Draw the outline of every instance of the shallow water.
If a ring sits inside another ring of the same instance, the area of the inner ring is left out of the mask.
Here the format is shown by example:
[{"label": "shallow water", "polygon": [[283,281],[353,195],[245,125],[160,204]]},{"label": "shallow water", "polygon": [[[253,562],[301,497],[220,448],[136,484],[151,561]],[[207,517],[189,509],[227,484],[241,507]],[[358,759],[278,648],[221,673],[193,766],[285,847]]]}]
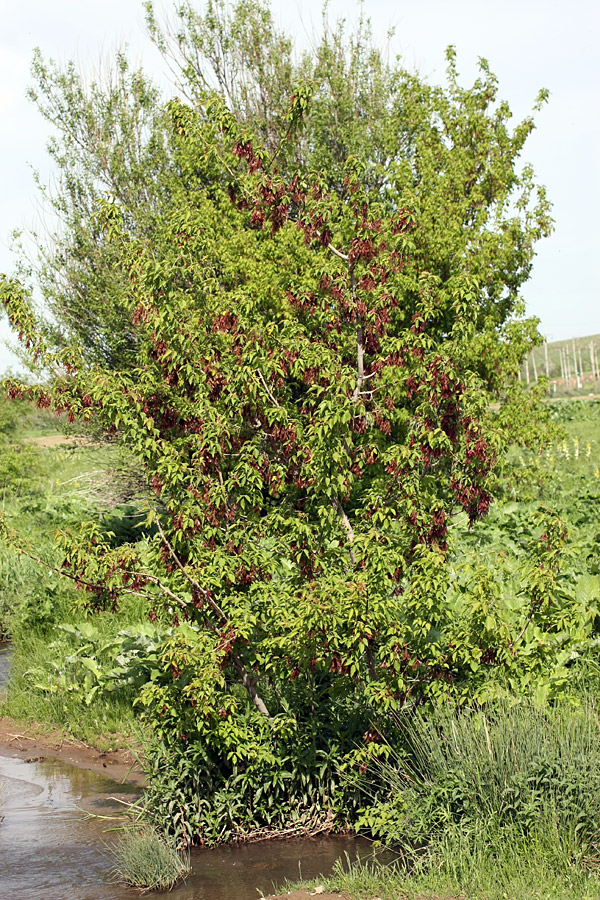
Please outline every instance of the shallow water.
[{"label": "shallow water", "polygon": [[[134,788],[113,782],[99,775],[61,763],[57,760],[27,761],[0,756],[0,801],[3,805],[4,820],[0,825],[0,900],[134,900],[140,893],[110,882],[111,859],[105,844],[119,839],[107,831],[107,820],[86,819],[84,811],[113,816],[123,811],[118,799],[131,801]],[[287,879],[311,878],[330,871],[336,860],[348,853],[351,858],[368,855],[368,844],[353,838],[332,837],[268,842],[192,852],[192,873],[186,881],[169,893],[154,893],[148,896],[160,900],[257,900],[261,892],[270,893]]]}]

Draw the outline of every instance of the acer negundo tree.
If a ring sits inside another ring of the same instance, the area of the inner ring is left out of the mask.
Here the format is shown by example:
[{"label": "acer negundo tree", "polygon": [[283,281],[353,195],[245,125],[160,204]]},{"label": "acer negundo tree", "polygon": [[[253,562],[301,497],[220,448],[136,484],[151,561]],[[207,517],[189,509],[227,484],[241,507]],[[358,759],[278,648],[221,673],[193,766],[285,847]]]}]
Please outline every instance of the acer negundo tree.
[{"label": "acer negundo tree", "polygon": [[[138,349],[136,365],[117,372],[110,364],[95,363],[77,346],[57,351],[47,343],[26,291],[16,281],[2,281],[2,300],[25,347],[49,374],[48,383],[35,386],[8,380],[7,392],[114,434],[144,468],[157,500],[149,506],[146,538],[117,548],[96,522],[60,536],[64,574],[88,592],[90,607],[114,606],[125,593],[146,597],[150,615],[173,627],[157,667],[138,700],[156,739],[148,753],[150,811],[185,842],[221,840],[263,828],[326,828],[348,819],[360,796],[340,786],[339,761],[351,754],[363,767],[406,708],[423,702],[476,696],[490,671],[514,658],[514,642],[483,589],[459,609],[448,601],[448,527],[457,512],[474,522],[489,510],[497,437],[489,430],[488,394],[474,355],[481,286],[470,273],[442,275],[424,269],[415,247],[419,214],[401,193],[372,194],[362,160],[348,159],[342,192],[332,191],[324,174],[304,168],[280,173],[278,151],[269,155],[214,95],[199,112],[174,101],[168,106],[180,168],[186,172],[152,238],[132,235],[121,206],[105,201],[97,214],[127,290],[122,297]],[[280,148],[301,128],[311,97],[301,86],[291,100]]]},{"label": "acer negundo tree", "polygon": [[[2,292],[8,315],[30,353],[53,375],[49,385],[7,384],[8,392],[119,435],[124,446],[143,464],[157,499],[148,516],[157,529],[152,538],[115,548],[95,522],[61,538],[64,573],[90,594],[90,605],[116,604],[124,592],[147,596],[151,616],[165,618],[175,627],[162,655],[162,667],[142,692],[141,701],[166,754],[195,759],[193,794],[224,791],[231,778],[244,771],[248,783],[295,755],[301,771],[328,759],[332,741],[350,751],[361,731],[366,744],[376,741],[388,717],[406,704],[447,693],[472,675],[474,646],[493,663],[501,648],[492,634],[453,635],[454,622],[443,600],[449,518],[463,509],[471,522],[488,512],[494,451],[480,420],[488,399],[470,363],[479,286],[468,274],[444,280],[415,266],[411,256],[417,216],[399,195],[392,211],[366,191],[360,162],[348,161],[344,196],[329,191],[323,177],[303,170],[286,177],[215,97],[201,116],[177,102],[169,106],[176,139],[202,186],[217,165],[223,176],[210,187],[177,193],[152,242],[130,237],[118,205],[105,203],[100,213],[111,248],[129,284],[126,300],[139,351],[136,367],[121,372],[87,361],[78,349],[48,350],[26,293],[16,282],[4,280]],[[180,821],[189,840],[214,835],[196,804]],[[265,823],[269,816],[239,804],[228,813],[232,829]],[[309,97],[301,88],[291,101],[288,131],[300,127]],[[297,806],[297,785],[281,780],[279,791]],[[275,806],[281,821],[291,813],[283,801]],[[309,795],[305,815],[315,815],[315,795]],[[332,802],[327,789],[320,806]]]}]

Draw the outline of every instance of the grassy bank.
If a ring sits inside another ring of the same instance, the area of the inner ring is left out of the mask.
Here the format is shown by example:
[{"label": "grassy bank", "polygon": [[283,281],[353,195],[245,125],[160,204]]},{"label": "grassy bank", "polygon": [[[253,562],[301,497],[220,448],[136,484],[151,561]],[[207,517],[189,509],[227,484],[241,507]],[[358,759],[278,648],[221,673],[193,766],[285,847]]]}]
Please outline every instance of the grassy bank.
[{"label": "grassy bank", "polygon": [[311,891],[317,884],[331,892],[342,892],[353,900],[485,900],[599,900],[600,886],[596,873],[576,869],[567,861],[558,859],[555,852],[550,851],[543,839],[534,839],[528,844],[506,841],[499,847],[487,842],[477,847],[466,845],[460,834],[448,834],[448,846],[428,870],[419,869],[408,875],[400,864],[396,868],[356,863],[338,865],[330,878],[320,878],[314,882],[287,886],[291,890],[306,887]]},{"label": "grassy bank", "polygon": [[19,403],[0,406],[0,487],[4,520],[8,527],[20,533],[27,553],[21,554],[3,541],[0,545],[0,635],[12,643],[11,677],[6,694],[0,701],[0,714],[22,721],[34,721],[61,728],[68,735],[92,743],[112,746],[132,736],[134,723],[132,703],[136,690],[135,679],[118,678],[116,659],[122,653],[140,656],[148,643],[147,609],[143,601],[132,599],[117,610],[89,613],[86,594],[54,571],[61,561],[55,544],[57,533],[76,528],[82,520],[101,518],[120,536],[129,537],[134,524],[129,500],[141,491],[138,476],[120,457],[116,447],[58,431],[56,418]]},{"label": "grassy bank", "polygon": [[594,704],[564,704],[542,711],[526,704],[464,714],[443,710],[417,717],[411,724],[407,745],[384,766],[389,789],[384,801],[375,804],[365,817],[382,841],[396,849],[397,862],[383,866],[375,862],[340,861],[331,876],[303,885],[287,885],[289,889],[322,885],[327,892],[342,892],[354,900],[425,900],[563,900],[597,900],[600,896],[600,856],[598,844],[600,813],[600,725]]}]

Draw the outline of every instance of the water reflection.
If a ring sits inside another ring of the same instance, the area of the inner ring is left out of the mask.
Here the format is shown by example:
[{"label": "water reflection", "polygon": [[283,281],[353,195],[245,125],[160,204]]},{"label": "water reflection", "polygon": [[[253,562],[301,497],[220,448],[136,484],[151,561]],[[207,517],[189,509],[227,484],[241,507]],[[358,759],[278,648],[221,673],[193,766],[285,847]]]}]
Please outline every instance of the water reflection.
[{"label": "water reflection", "polygon": [[[0,898],[24,900],[132,900],[140,894],[109,882],[110,857],[105,845],[116,837],[107,833],[107,820],[85,819],[81,809],[104,815],[118,815],[123,807],[116,801],[132,799],[133,787],[116,783],[99,775],[51,759],[32,763],[0,756],[0,784],[2,791],[4,821],[0,826]],[[311,878],[330,871],[337,859],[347,854],[352,858],[369,854],[367,843],[348,837],[276,841],[207,850],[192,851],[193,872],[186,882],[169,893],[155,893],[150,896],[159,900],[257,900],[261,892],[268,893],[287,879]]]}]

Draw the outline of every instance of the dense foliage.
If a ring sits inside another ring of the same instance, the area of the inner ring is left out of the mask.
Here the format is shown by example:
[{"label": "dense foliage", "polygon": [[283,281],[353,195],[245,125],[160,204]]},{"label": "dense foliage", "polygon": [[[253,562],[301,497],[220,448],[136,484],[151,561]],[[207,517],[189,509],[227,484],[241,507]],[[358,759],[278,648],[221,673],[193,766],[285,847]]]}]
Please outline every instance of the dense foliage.
[{"label": "dense foliage", "polygon": [[[520,155],[535,123],[531,116],[510,129],[510,108],[498,98],[497,80],[483,59],[480,76],[469,89],[460,85],[454,52],[449,50],[446,87],[432,86],[374,44],[368,21],[361,19],[353,32],[326,24],[312,51],[295,58],[291,37],[277,30],[268,5],[260,0],[241,0],[230,7],[220,0],[208,3],[203,15],[186,3],[178,7],[172,27],[160,25],[150,4],[146,4],[149,32],[178,80],[180,92],[202,116],[207,97],[215,91],[276,162],[278,170],[290,181],[297,169],[317,173],[329,193],[347,202],[347,163],[359,165],[362,190],[390,215],[398,197],[415,215],[411,260],[416,269],[445,281],[468,272],[478,280],[476,331],[481,337],[470,344],[473,358],[496,391],[535,339],[535,322],[508,322],[513,314],[523,314],[518,291],[529,276],[537,242],[552,226],[544,189],[536,184],[531,167],[523,164]],[[89,84],[72,63],[64,68],[35,55],[31,96],[56,133],[48,147],[57,171],[58,190],[44,189],[44,198],[62,223],[50,240],[33,235],[40,254],[20,271],[36,285],[53,317],[44,323],[48,340],[56,345],[78,343],[88,357],[118,369],[134,365],[137,342],[127,311],[127,283],[95,213],[97,199],[109,195],[120,204],[130,236],[160,241],[161,223],[176,197],[194,187],[210,194],[216,182],[227,187],[228,173],[196,167],[192,158],[182,158],[158,90],[144,73],[131,67],[124,51]],[[312,106],[302,128],[289,131],[289,100],[301,85],[309,85]],[[438,316],[437,327],[451,327],[452,312]],[[418,310],[415,296],[405,310],[409,317]],[[538,110],[547,97],[542,90],[533,109]]]},{"label": "dense foliage", "polygon": [[[29,292],[13,279],[2,279],[0,296],[27,353],[47,378],[36,385],[7,380],[7,392],[116,439],[140,467],[135,506],[60,531],[56,556],[45,564],[80,587],[101,625],[69,621],[54,631],[57,670],[23,672],[37,692],[70,696],[90,711],[110,697],[134,701],[152,738],[147,749],[149,813],[184,844],[280,830],[289,833],[333,828],[355,819],[369,789],[372,759],[386,755],[407,710],[451,699],[462,705],[525,690],[541,701],[563,690],[570,665],[589,647],[596,613],[597,584],[574,584],[560,571],[567,529],[555,511],[541,509],[507,559],[477,526],[501,491],[530,489],[538,501],[546,476],[529,452],[518,475],[507,444],[535,445],[551,436],[538,396],[524,397],[514,382],[517,362],[536,337],[534,323],[511,318],[538,239],[550,226],[543,191],[535,201],[531,172],[517,175],[517,159],[532,122],[507,132],[508,108],[496,105],[496,81],[482,62],[482,77],[470,91],[459,88],[451,53],[448,89],[434,89],[355,44],[346,58],[339,33],[326,35],[315,58],[288,72],[281,99],[269,101],[264,117],[253,114],[253,79],[229,105],[187,66],[193,106],[174,100],[159,115],[150,87],[121,64],[118,91],[85,95],[74,71],[53,74],[38,60],[38,77],[47,97],[73,98],[80,112],[62,134],[71,150],[55,153],[70,186],[61,199],[67,224],[62,250],[43,270],[65,278],[52,287],[60,332],[38,319]],[[269,19],[262,6],[243,3],[228,18],[191,19],[180,46],[220,55],[200,38],[225,26],[236,37],[244,12]],[[106,615],[142,600],[153,625],[106,629]],[[363,126],[340,126],[341,147],[325,124],[338,116]],[[21,554],[37,554],[4,523],[4,533]],[[140,124],[130,155],[124,153],[132,120]],[[99,142],[80,141],[78,129],[107,136]],[[78,143],[86,147],[81,170],[73,150]],[[490,409],[490,398],[503,390],[501,409]],[[490,542],[488,558],[479,558],[478,541]],[[144,191],[143,160],[152,160]]]}]

